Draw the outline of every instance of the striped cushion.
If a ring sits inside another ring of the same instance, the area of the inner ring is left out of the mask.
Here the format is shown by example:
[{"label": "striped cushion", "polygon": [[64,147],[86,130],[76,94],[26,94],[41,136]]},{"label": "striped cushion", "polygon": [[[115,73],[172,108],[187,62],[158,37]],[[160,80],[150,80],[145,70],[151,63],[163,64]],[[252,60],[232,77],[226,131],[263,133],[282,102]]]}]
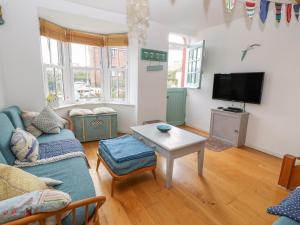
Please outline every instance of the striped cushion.
[{"label": "striped cushion", "polygon": [[17,128],[13,133],[11,140],[11,149],[14,154],[19,161],[25,161],[34,162],[38,159],[39,149],[39,144],[36,138],[31,134],[19,128]]},{"label": "striped cushion", "polygon": [[[60,191],[54,190],[45,190],[43,191],[39,191],[27,193],[23,195],[8,199],[0,202],[0,224],[6,223],[15,220],[34,214],[45,212],[50,212],[59,210],[66,207],[71,201],[71,197],[66,193]],[[56,225],[56,220],[55,216],[46,219],[46,225]],[[67,215],[67,212],[63,217]]]}]

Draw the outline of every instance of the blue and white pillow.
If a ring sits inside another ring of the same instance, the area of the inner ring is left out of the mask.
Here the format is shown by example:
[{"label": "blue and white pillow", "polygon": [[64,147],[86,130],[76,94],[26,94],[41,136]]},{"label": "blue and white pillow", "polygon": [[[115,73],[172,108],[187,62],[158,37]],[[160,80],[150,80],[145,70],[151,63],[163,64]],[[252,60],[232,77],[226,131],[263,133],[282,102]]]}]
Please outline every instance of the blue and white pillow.
[{"label": "blue and white pillow", "polygon": [[19,161],[33,162],[37,161],[39,153],[39,144],[36,138],[31,134],[19,128],[17,128],[14,132],[11,139],[11,149],[14,154]]},{"label": "blue and white pillow", "polygon": [[268,208],[267,211],[268,213],[280,216],[285,216],[298,222],[300,222],[300,188],[298,188],[296,189],[288,195],[288,197],[282,201],[279,205],[272,207]]}]

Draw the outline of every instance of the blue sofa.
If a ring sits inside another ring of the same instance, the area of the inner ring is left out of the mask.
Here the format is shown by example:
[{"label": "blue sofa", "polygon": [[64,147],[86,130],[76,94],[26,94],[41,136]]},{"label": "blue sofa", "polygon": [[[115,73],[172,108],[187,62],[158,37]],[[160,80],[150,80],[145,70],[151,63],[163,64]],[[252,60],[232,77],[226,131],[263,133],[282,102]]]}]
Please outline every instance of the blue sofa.
[{"label": "blue sofa", "polygon": [[[22,168],[26,171],[34,175],[41,177],[47,177],[63,181],[64,183],[55,187],[56,189],[70,194],[72,201],[82,200],[88,198],[96,196],[94,186],[85,159],[81,157],[77,157],[41,165]],[[10,140],[14,129],[18,127],[24,129],[23,122],[21,116],[21,110],[16,105],[3,110],[0,114],[0,163],[13,165],[16,158],[10,149]],[[38,138],[38,142],[42,143],[66,139],[73,139],[75,137],[72,131],[67,129],[62,129],[59,134],[44,134]],[[85,215],[84,206],[76,210],[76,216],[77,224],[85,224]],[[72,215],[70,214],[63,220],[63,224],[72,224]],[[91,217],[95,211],[95,204],[89,205],[89,216]]]}]

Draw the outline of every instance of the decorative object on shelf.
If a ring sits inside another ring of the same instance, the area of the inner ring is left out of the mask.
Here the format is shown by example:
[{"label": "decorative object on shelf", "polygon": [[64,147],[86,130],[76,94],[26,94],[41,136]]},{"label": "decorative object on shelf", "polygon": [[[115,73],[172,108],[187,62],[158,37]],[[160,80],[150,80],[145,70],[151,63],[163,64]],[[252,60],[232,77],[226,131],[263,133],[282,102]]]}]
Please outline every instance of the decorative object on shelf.
[{"label": "decorative object on shelf", "polygon": [[141,59],[143,60],[154,61],[163,62],[167,62],[168,58],[168,54],[167,52],[155,50],[147,49],[142,48],[141,51]]},{"label": "decorative object on shelf", "polygon": [[241,60],[242,62],[244,60],[249,50],[253,50],[255,47],[259,47],[262,45],[258,44],[253,44],[249,45],[246,49],[242,51],[242,55]]},{"label": "decorative object on shelf", "polygon": [[275,2],[276,15],[275,13],[276,17],[276,20],[279,24],[281,20],[281,15],[282,3],[279,3]]},{"label": "decorative object on shelf", "polygon": [[292,4],[290,3],[288,4],[286,4],[286,15],[287,23],[290,23],[291,19],[292,9]]},{"label": "decorative object on shelf", "polygon": [[256,0],[246,0],[245,3],[245,4],[247,15],[249,18],[253,18],[253,17],[255,13],[256,4]]},{"label": "decorative object on shelf", "polygon": [[56,94],[49,93],[46,99],[48,104],[48,106],[52,107],[52,108],[60,106],[59,105],[59,100]]},{"label": "decorative object on shelf", "polygon": [[133,38],[137,38],[140,45],[145,45],[145,44],[147,37],[147,31],[149,27],[150,12],[149,11],[149,4],[148,0],[127,0],[127,21],[128,25],[129,37]]},{"label": "decorative object on shelf", "polygon": [[236,0],[225,0],[225,4],[227,11],[227,12],[231,13],[235,6],[236,2]]},{"label": "decorative object on shelf", "polygon": [[0,25],[3,25],[5,22],[3,18],[2,9],[1,5],[0,8]]},{"label": "decorative object on shelf", "polygon": [[166,124],[160,124],[162,125],[157,125],[157,129],[162,132],[165,133],[166,133],[172,129],[172,127]]},{"label": "decorative object on shelf", "polygon": [[298,21],[299,20],[299,16],[300,4],[295,4],[294,6],[293,4],[294,13],[297,20]]},{"label": "decorative object on shelf", "polygon": [[266,0],[261,0],[260,5],[260,18],[263,24],[264,22],[265,24],[265,22],[267,18],[269,7],[270,1]]}]

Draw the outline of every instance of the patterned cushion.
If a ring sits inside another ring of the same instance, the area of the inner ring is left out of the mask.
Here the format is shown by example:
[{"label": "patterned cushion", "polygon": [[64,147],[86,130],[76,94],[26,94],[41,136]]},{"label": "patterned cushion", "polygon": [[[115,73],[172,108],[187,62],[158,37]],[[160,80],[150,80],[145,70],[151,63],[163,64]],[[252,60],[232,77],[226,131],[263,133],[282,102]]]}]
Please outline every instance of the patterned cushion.
[{"label": "patterned cushion", "polygon": [[62,181],[46,177],[39,177],[40,180],[44,182],[45,182],[46,185],[50,187],[52,187],[65,183]]},{"label": "patterned cushion", "polygon": [[[34,214],[45,212],[50,212],[59,210],[67,206],[71,201],[71,197],[66,193],[60,191],[54,190],[46,190],[42,191],[39,191],[27,193],[23,195],[8,199],[4,201],[0,202],[0,224],[6,223],[15,220]],[[46,223],[48,225],[56,225],[56,219],[54,215],[53,217],[47,218]],[[33,224],[38,224],[37,222]],[[67,214],[63,215],[66,216]]]},{"label": "patterned cushion", "polygon": [[289,218],[298,222],[300,222],[300,188],[298,188],[291,192],[287,198],[282,201],[279,205],[272,207],[271,207],[267,209],[268,213],[281,216],[285,216]]},{"label": "patterned cushion", "polygon": [[22,116],[23,121],[26,131],[30,132],[30,133],[36,137],[38,137],[43,134],[43,132],[37,128],[32,124],[33,119],[40,114],[37,112],[22,112],[21,116]]},{"label": "patterned cushion", "polygon": [[49,107],[45,107],[41,113],[36,117],[33,120],[33,124],[39,129],[45,133],[60,133],[60,130],[59,123],[56,116],[54,116],[52,111]]},{"label": "patterned cushion", "polygon": [[3,164],[0,164],[0,201],[30,192],[40,190],[47,189],[47,185],[37,177],[18,168]]},{"label": "patterned cushion", "polygon": [[51,113],[56,119],[60,128],[63,129],[64,129],[67,123],[68,123],[67,120],[64,119],[57,114],[54,110],[49,107],[48,108],[49,113]]},{"label": "patterned cushion", "polygon": [[95,113],[88,109],[84,109],[74,108],[76,109],[72,109],[69,114],[70,117],[77,116],[88,115],[92,115]]},{"label": "patterned cushion", "polygon": [[11,149],[14,154],[19,161],[26,161],[33,162],[37,160],[38,159],[39,149],[39,144],[36,138],[31,134],[19,128],[17,128],[13,133],[11,140]]}]

